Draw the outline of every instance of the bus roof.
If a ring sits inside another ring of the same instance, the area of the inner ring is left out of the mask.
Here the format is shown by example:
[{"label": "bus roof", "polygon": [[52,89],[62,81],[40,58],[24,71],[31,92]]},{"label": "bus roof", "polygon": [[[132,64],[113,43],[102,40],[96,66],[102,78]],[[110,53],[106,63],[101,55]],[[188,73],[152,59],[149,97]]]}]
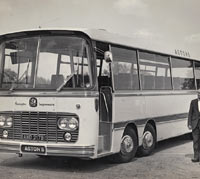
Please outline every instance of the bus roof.
[{"label": "bus roof", "polygon": [[163,42],[162,43],[152,39],[153,40],[146,39],[139,37],[130,37],[121,35],[114,33],[108,32],[107,30],[101,29],[96,29],[76,28],[39,28],[37,29],[32,29],[8,33],[3,35],[11,34],[20,32],[37,31],[48,31],[46,30],[52,31],[50,30],[57,31],[61,30],[64,31],[69,31],[80,32],[84,33],[90,37],[91,39],[104,42],[121,45],[138,49],[146,50],[163,54],[185,58],[198,60],[198,57],[186,50],[181,49],[171,44],[170,45]]}]

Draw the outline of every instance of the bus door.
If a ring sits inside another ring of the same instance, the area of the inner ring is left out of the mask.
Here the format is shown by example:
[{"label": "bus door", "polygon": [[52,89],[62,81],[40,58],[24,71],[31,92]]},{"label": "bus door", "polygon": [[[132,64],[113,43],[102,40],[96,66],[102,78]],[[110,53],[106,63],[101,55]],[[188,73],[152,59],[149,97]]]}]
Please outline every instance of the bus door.
[{"label": "bus door", "polygon": [[100,115],[99,132],[99,151],[97,152],[103,152],[110,151],[111,145],[111,141],[112,123],[112,89],[108,86],[102,86],[100,89],[100,97],[99,95],[100,103],[100,110],[99,117]]},{"label": "bus door", "polygon": [[110,69],[111,64],[106,62],[103,58],[97,60],[98,83],[99,91],[99,107],[100,105],[99,112],[99,137],[98,154],[102,154],[110,151],[111,147],[112,126],[112,115],[113,109],[112,111],[113,105],[113,92],[111,78],[111,67]]}]

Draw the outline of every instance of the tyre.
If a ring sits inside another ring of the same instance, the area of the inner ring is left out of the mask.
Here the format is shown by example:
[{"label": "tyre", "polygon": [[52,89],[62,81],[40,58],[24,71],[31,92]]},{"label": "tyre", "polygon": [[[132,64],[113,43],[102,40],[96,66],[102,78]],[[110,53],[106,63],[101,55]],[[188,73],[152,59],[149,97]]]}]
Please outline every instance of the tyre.
[{"label": "tyre", "polygon": [[137,136],[135,130],[128,126],[124,132],[122,139],[121,138],[121,143],[120,152],[109,157],[111,158],[109,158],[112,162],[117,163],[124,163],[129,162],[134,158],[137,151],[138,145]]},{"label": "tyre", "polygon": [[142,156],[146,156],[150,155],[153,151],[155,147],[156,143],[156,132],[154,128],[151,124],[148,123],[145,128],[145,130],[143,136],[142,144],[139,148],[139,155]]}]

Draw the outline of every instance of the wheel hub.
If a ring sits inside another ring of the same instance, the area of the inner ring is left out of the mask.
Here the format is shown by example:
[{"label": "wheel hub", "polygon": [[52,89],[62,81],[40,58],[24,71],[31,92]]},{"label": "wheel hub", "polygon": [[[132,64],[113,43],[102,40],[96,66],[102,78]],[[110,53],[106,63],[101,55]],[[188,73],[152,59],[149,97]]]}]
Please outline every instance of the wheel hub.
[{"label": "wheel hub", "polygon": [[150,148],[153,144],[153,136],[151,132],[147,131],[143,134],[143,145],[144,149],[146,149]]},{"label": "wheel hub", "polygon": [[126,154],[131,152],[133,150],[134,146],[133,140],[132,139],[129,135],[125,135],[122,139],[121,146],[121,150],[122,154]]}]

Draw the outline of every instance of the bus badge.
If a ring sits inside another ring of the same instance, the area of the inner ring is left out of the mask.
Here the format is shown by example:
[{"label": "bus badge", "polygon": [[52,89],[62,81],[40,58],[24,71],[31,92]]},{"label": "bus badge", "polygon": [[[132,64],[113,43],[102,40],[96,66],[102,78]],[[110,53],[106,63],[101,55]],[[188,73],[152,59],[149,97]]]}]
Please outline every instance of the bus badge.
[{"label": "bus badge", "polygon": [[37,107],[37,99],[33,97],[31,99],[30,97],[29,103],[30,107]]}]

